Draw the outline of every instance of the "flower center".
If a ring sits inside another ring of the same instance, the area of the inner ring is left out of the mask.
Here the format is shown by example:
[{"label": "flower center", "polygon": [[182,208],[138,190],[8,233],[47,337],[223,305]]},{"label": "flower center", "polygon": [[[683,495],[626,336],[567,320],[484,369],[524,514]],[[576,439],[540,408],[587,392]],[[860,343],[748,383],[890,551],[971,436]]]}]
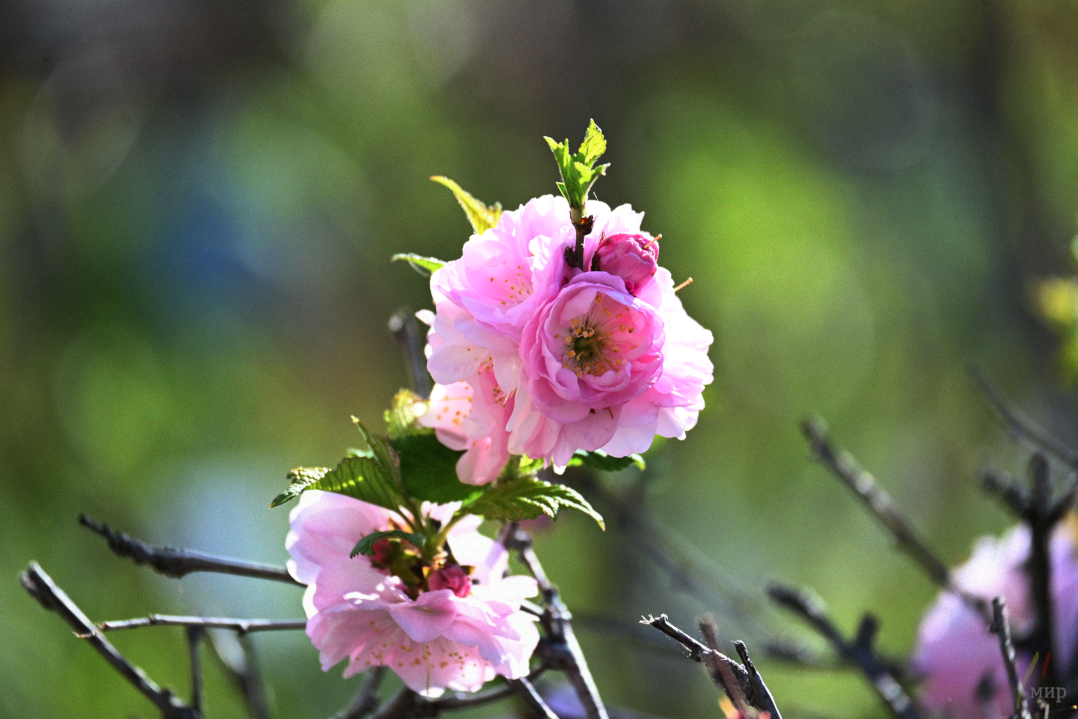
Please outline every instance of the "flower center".
[{"label": "flower center", "polygon": [[630,326],[618,323],[625,319],[628,309],[616,302],[607,302],[614,305],[614,309],[604,306],[604,295],[597,292],[591,306],[585,314],[571,320],[570,327],[566,328],[563,341],[564,349],[562,366],[573,371],[578,378],[585,375],[600,376],[609,371],[619,371],[625,362],[619,357],[634,329]]}]

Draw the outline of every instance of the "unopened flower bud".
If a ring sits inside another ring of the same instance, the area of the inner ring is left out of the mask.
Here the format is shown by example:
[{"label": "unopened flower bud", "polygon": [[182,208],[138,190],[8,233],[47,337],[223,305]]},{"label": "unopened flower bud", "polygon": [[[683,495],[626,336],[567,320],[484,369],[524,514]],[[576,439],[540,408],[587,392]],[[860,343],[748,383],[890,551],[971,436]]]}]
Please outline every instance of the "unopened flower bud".
[{"label": "unopened flower bud", "polygon": [[459,566],[453,565],[433,571],[428,577],[428,586],[431,591],[436,591],[442,589],[450,589],[457,597],[466,598],[471,592],[471,580],[467,573]]},{"label": "unopened flower bud", "polygon": [[613,234],[602,239],[596,251],[596,257],[599,269],[622,278],[628,291],[633,294],[641,287],[651,280],[657,269],[657,262],[659,251],[658,239],[636,234]]}]

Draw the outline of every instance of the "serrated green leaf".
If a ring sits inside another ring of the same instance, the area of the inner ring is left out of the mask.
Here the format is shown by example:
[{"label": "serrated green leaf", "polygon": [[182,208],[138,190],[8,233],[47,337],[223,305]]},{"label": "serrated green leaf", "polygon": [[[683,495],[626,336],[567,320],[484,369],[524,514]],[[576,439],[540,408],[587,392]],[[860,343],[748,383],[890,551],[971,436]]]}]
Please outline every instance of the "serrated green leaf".
[{"label": "serrated green leaf", "polygon": [[302,466],[288,471],[287,478],[290,483],[289,487],[275,497],[271,503],[270,508],[274,508],[297,498],[304,491],[324,477],[330,470],[324,467],[307,468]]},{"label": "serrated green leaf", "polygon": [[442,267],[445,266],[446,262],[435,258],[421,256],[414,253],[398,253],[391,256],[391,261],[407,261],[421,276],[428,276]]},{"label": "serrated green leaf", "polygon": [[564,485],[554,484],[531,477],[521,477],[511,481],[491,486],[479,497],[466,507],[467,511],[493,520],[506,521],[517,521],[538,518],[542,513],[554,518],[560,508],[567,507],[579,510],[591,517],[605,530],[604,520],[578,492]]},{"label": "serrated green leaf", "polygon": [[592,119],[586,132],[584,140],[577,153],[570,153],[568,139],[561,144],[548,137],[544,138],[554,155],[561,175],[561,181],[558,185],[559,190],[569,203],[574,212],[574,223],[584,214],[585,203],[592,187],[599,176],[604,175],[610,163],[596,167],[595,163],[606,150],[606,140],[598,127]]},{"label": "serrated green leaf", "polygon": [[306,486],[303,491],[313,489],[335,492],[391,510],[398,511],[404,501],[398,483],[376,457],[347,457],[320,479]]},{"label": "serrated green leaf", "polygon": [[433,432],[429,428],[421,427],[418,423],[418,418],[427,411],[428,405],[424,399],[410,390],[402,389],[394,396],[391,407],[383,414],[388,428],[388,435],[391,441],[407,434],[420,432],[427,433]]},{"label": "serrated green leaf", "polygon": [[473,229],[475,234],[481,234],[488,229],[497,225],[502,212],[501,204],[497,203],[491,206],[486,205],[464,190],[455,181],[443,176],[432,176],[430,179],[446,187],[452,191]]},{"label": "serrated green leaf", "polygon": [[567,466],[588,466],[601,471],[613,472],[621,470],[634,465],[640,470],[644,470],[646,466],[644,459],[638,454],[634,454],[624,457],[614,457],[598,450],[589,452],[584,450],[578,450],[570,460]]},{"label": "serrated green leaf", "polygon": [[350,558],[353,558],[360,554],[368,556],[373,555],[373,544],[381,539],[390,538],[399,538],[410,542],[417,547],[422,547],[426,539],[423,535],[406,532],[402,530],[387,530],[385,531],[377,531],[367,535],[358,542],[350,553]]},{"label": "serrated green leaf", "polygon": [[370,432],[359,419],[353,416],[352,421],[357,427],[371,451],[377,464],[386,471],[396,487],[400,488],[399,459],[390,442],[388,437]]},{"label": "serrated green leaf", "polygon": [[452,450],[441,443],[432,431],[424,434],[416,433],[405,435],[393,440],[393,445],[400,459],[400,473],[405,490],[414,498],[442,504],[457,501],[467,501],[484,490],[480,487],[459,482],[456,471],[456,464],[463,452]]}]

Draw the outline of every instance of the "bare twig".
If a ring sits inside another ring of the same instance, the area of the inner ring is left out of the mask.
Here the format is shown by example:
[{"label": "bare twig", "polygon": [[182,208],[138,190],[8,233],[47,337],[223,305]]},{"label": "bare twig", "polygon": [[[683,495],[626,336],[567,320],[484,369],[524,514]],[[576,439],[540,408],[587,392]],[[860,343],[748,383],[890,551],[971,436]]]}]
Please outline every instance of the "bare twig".
[{"label": "bare twig", "polygon": [[216,655],[221,662],[229,676],[244,698],[251,719],[270,719],[269,702],[264,683],[253,648],[248,637],[230,631],[210,632],[210,639]]},{"label": "bare twig", "polygon": [[[1051,575],[1050,542],[1055,526],[1052,520],[1052,505],[1050,479],[1050,469],[1047,461],[1040,453],[1034,453],[1030,460],[1029,471],[1032,486],[1032,503],[1027,520],[1031,532],[1030,555],[1025,567],[1029,580],[1030,589],[1035,609],[1035,624],[1027,639],[1029,649],[1046,656],[1052,649],[1054,633],[1054,612],[1051,588],[1052,579]],[[1043,680],[1048,687],[1058,685],[1056,664],[1046,662]],[[993,602],[993,620],[997,619]]]},{"label": "bare twig", "polygon": [[982,486],[988,493],[996,495],[1017,517],[1026,517],[1031,510],[1032,502],[1029,492],[1017,479],[990,466],[983,469]]},{"label": "bare twig", "polygon": [[548,639],[540,644],[536,652],[550,667],[564,672],[575,690],[588,719],[609,719],[607,713],[571,625],[571,614],[560,598],[557,588],[549,581],[532,547],[530,536],[515,523],[509,523],[503,530],[501,541],[510,551],[516,551],[524,564],[537,581],[543,600],[544,612],[540,619]]},{"label": "bare twig", "polygon": [[303,586],[292,577],[285,568],[261,563],[226,558],[191,550],[152,546],[131,537],[125,533],[113,530],[106,524],[95,521],[82,513],[79,517],[79,523],[105,538],[110,549],[119,556],[132,558],[137,564],[147,564],[156,571],[176,579],[195,572],[211,572],[273,580]]},{"label": "bare twig", "polygon": [[226,629],[231,629],[242,635],[250,632],[284,630],[301,630],[306,628],[307,620],[280,620],[224,618],[152,614],[145,617],[121,620],[99,622],[96,628],[102,632],[151,626],[179,626]]},{"label": "bare twig", "polygon": [[406,309],[400,309],[389,320],[388,325],[395,338],[402,348],[405,355],[410,378],[414,391],[422,397],[428,398],[431,390],[430,377],[426,368],[426,358],[424,354],[425,337],[413,313]]},{"label": "bare twig", "polygon": [[641,622],[649,625],[669,636],[689,650],[689,658],[706,665],[714,659],[723,664],[735,681],[734,685],[726,684],[725,672],[713,674],[713,678],[724,690],[733,702],[738,693],[756,710],[769,712],[772,719],[781,719],[781,715],[774,700],[761,675],[753,668],[751,672],[745,667],[718,651],[704,645],[671,623],[666,615],[662,614],[658,618],[651,616],[642,619]]},{"label": "bare twig", "polygon": [[936,584],[958,596],[987,620],[990,615],[986,601],[962,590],[953,584],[948,567],[937,556],[917,535],[908,519],[887,492],[878,485],[872,475],[858,464],[852,454],[834,445],[822,420],[814,419],[804,419],[801,426],[815,457],[822,463],[855,494],[895,539],[898,548],[912,558]]},{"label": "bare twig", "polygon": [[1024,700],[1024,691],[1021,679],[1018,674],[1014,647],[1012,642],[1009,624],[1007,620],[1006,605],[1004,598],[1000,596],[992,598],[993,620],[990,630],[997,634],[1008,677],[1008,680],[1012,694],[1015,713],[1022,719],[1033,719],[1030,711]]},{"label": "bare twig", "polygon": [[858,667],[869,681],[876,692],[893,714],[900,719],[920,719],[920,715],[910,698],[877,656],[872,646],[876,631],[876,620],[870,616],[863,617],[856,641],[848,642],[827,616],[822,601],[798,589],[775,585],[768,588],[769,597],[779,605],[792,611],[804,620],[829,642],[838,654]]},{"label": "bare twig", "polygon": [[170,691],[159,687],[138,667],[130,663],[111,643],[106,640],[82,611],[54,582],[36,562],[32,562],[20,578],[21,584],[43,607],[60,615],[75,631],[77,635],[82,636],[130,683],[156,705],[166,719],[200,719],[200,713],[183,702]]},{"label": "bare twig", "polygon": [[711,652],[703,656],[703,662],[716,684],[723,688],[743,719],[748,719],[756,716],[757,712],[751,709],[747,700],[727,662],[720,661],[717,655],[721,654],[718,642],[718,627],[713,615],[707,614],[699,618],[698,625]]},{"label": "bare twig", "polygon": [[555,714],[536,690],[534,686],[527,679],[521,678],[522,679],[510,680],[509,684],[524,701],[533,714],[541,719],[558,719],[557,715]]},{"label": "bare twig", "polygon": [[379,702],[377,691],[386,673],[386,667],[379,666],[370,670],[363,684],[350,704],[332,717],[330,719],[361,719],[376,709]]},{"label": "bare twig", "polygon": [[203,682],[201,657],[200,650],[201,642],[207,632],[203,626],[187,626],[186,632],[191,670],[192,693],[191,704],[194,711],[201,714],[202,710]]},{"label": "bare twig", "polygon": [[1074,468],[1078,468],[1078,453],[1049,435],[1012,407],[980,368],[972,367],[971,375],[995,410],[1012,436],[1020,438],[1056,457]]}]

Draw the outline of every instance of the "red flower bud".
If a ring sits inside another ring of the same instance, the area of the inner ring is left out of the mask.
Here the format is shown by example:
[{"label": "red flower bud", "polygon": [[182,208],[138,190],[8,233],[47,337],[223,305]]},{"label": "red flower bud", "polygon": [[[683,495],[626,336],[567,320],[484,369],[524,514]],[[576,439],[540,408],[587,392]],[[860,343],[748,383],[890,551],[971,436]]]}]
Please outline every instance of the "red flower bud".
[{"label": "red flower bud", "polygon": [[471,579],[460,566],[453,565],[436,570],[428,576],[428,586],[431,591],[436,591],[442,589],[451,589],[457,597],[466,598],[471,592]]},{"label": "red flower bud", "polygon": [[602,239],[596,251],[599,269],[622,278],[628,291],[633,294],[641,287],[651,280],[657,269],[657,262],[659,251],[658,239],[636,234],[615,234]]}]

